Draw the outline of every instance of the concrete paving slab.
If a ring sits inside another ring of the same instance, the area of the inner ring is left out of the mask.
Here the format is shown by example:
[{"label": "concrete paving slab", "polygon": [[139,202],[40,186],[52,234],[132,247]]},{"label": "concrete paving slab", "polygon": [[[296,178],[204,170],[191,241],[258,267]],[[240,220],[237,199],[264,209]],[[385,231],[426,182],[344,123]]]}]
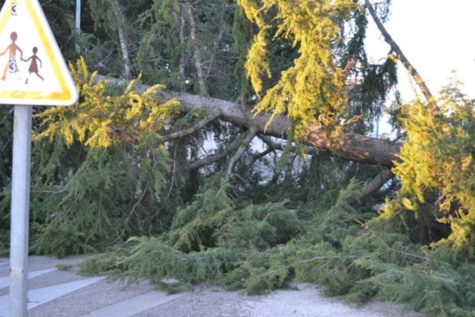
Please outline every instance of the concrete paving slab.
[{"label": "concrete paving slab", "polygon": [[51,301],[37,307],[29,311],[29,317],[79,317],[108,306],[125,301],[150,292],[155,290],[149,283],[135,284],[125,288],[123,284],[116,282],[111,283],[106,280],[101,281],[88,286],[74,292]]},{"label": "concrete paving slab", "polygon": [[154,291],[112,305],[103,308],[92,312],[80,317],[126,317],[133,316],[144,311],[148,310],[166,303],[171,302],[189,295],[189,293],[184,293],[169,295],[163,292],[156,292]]},{"label": "concrete paving slab", "polygon": [[[106,277],[94,277],[96,278],[85,279],[73,282],[42,288],[28,291],[28,296],[27,309],[29,310],[43,304],[70,293],[102,280]],[[4,296],[0,296],[0,317],[8,316],[9,312],[9,294]]]}]

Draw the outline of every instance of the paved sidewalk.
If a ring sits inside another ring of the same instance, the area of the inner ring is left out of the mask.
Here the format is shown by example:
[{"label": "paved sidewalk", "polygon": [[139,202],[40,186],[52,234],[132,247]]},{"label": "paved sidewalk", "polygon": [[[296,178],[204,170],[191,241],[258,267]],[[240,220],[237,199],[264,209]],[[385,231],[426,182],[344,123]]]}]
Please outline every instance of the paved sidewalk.
[{"label": "paved sidewalk", "polygon": [[[29,278],[28,309],[30,317],[176,317],[302,317],[395,317],[404,316],[413,317],[418,315],[411,313],[404,313],[403,306],[383,303],[376,303],[359,308],[346,305],[335,299],[323,297],[319,291],[309,286],[299,285],[299,289],[276,291],[267,296],[244,296],[236,292],[226,292],[212,286],[199,286],[192,292],[169,295],[163,292],[155,291],[151,285],[144,283],[125,288],[117,282],[111,283],[104,277],[86,277],[78,275],[73,270],[69,271],[58,270],[57,265],[77,264],[81,257],[70,257],[61,259],[33,256],[29,258]],[[0,258],[0,317],[8,317],[9,312],[8,308],[9,264],[8,259]]]}]

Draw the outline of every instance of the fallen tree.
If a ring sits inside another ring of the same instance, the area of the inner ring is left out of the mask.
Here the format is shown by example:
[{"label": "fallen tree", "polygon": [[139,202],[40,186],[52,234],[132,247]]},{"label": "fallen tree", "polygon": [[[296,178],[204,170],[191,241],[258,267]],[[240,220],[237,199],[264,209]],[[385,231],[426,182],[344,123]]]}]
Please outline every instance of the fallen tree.
[{"label": "fallen tree", "polygon": [[[391,143],[385,140],[354,133],[345,133],[341,131],[337,131],[330,133],[323,127],[313,123],[309,128],[309,133],[301,140],[306,144],[319,149],[327,151],[340,158],[346,159],[362,163],[376,164],[388,167],[393,166],[393,162],[397,159],[397,154],[400,149],[400,144]],[[165,91],[160,92],[166,101],[174,98],[180,101],[183,111],[188,112],[198,108],[206,108],[209,113],[209,118],[217,118],[249,129],[252,127],[256,129],[258,134],[262,134],[286,139],[291,126],[291,120],[283,115],[276,116],[270,121],[272,115],[265,113],[253,114],[251,110],[245,110],[238,103],[224,100],[185,93]],[[106,80],[113,84],[125,84],[125,81],[98,75],[96,80]],[[151,86],[145,85],[135,85],[135,91],[140,94],[146,91]],[[195,132],[191,128],[190,133]]]}]

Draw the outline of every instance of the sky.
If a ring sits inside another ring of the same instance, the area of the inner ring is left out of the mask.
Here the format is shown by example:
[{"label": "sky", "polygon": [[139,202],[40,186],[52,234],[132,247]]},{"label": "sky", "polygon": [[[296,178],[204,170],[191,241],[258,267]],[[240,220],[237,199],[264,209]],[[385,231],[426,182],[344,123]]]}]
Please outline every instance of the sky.
[{"label": "sky", "polygon": [[[425,81],[434,96],[444,86],[448,84],[452,75],[452,70],[456,70],[456,77],[464,83],[463,92],[471,98],[475,98],[475,38],[474,34],[475,28],[475,0],[392,0],[392,6],[389,20],[385,25],[388,31],[406,56]],[[389,47],[384,41],[375,25],[371,23],[366,42],[370,50],[370,56],[374,61],[387,55]],[[413,89],[408,78],[407,72],[403,71],[403,66],[399,63],[398,69],[401,70],[399,74],[400,88],[403,98],[407,100],[411,99]]]}]

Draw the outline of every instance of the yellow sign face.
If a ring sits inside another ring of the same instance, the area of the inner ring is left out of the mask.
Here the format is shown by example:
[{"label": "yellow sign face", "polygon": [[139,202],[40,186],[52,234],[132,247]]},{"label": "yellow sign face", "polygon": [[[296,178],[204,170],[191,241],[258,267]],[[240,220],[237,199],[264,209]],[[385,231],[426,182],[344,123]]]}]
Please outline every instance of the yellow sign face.
[{"label": "yellow sign face", "polygon": [[50,105],[73,105],[78,99],[78,94],[70,73],[43,12],[37,0],[7,0],[0,12],[0,104]]}]

